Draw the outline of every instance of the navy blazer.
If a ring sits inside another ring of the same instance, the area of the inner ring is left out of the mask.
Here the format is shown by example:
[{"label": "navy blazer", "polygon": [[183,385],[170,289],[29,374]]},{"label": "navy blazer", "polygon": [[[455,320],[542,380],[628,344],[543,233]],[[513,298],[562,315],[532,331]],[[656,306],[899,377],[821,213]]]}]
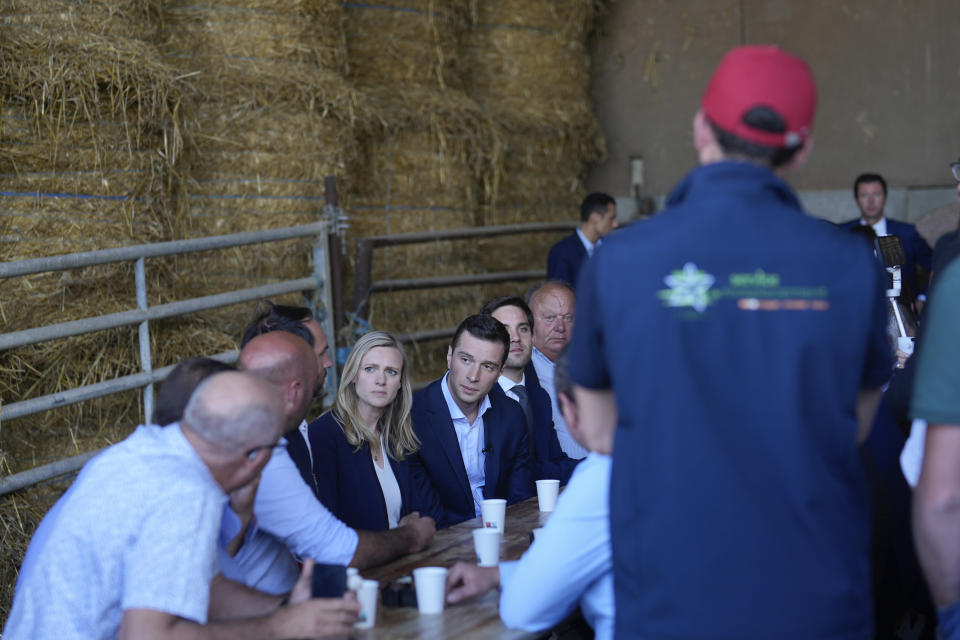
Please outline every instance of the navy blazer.
[{"label": "navy blazer", "polygon": [[536,458],[535,463],[536,479],[559,479],[562,485],[566,484],[580,460],[571,459],[563,451],[558,439],[553,420],[553,409],[549,394],[541,385],[533,363],[531,362],[525,367],[524,374],[525,384],[533,413],[536,444],[535,445]]},{"label": "navy blazer", "polygon": [[298,428],[285,433],[284,437],[287,441],[287,450],[292,460],[296,465],[304,481],[316,494],[317,491],[312,470],[311,456],[304,439]]},{"label": "navy blazer", "polygon": [[547,280],[555,279],[567,282],[571,287],[575,287],[577,277],[582,266],[588,257],[586,250],[576,231],[557,242],[549,251],[547,263]]},{"label": "navy blazer", "polygon": [[[329,411],[310,424],[308,433],[314,462],[313,470],[318,498],[332,514],[353,529],[379,531],[389,529],[386,505],[368,445],[365,441],[357,451],[347,442],[344,432]],[[399,462],[387,456],[400,490],[402,500],[401,517],[419,509],[419,500],[408,464],[409,456]]]},{"label": "navy blazer", "polygon": [[[929,273],[932,269],[932,249],[916,229],[914,225],[886,218],[886,222],[888,234],[898,236],[902,242],[906,260],[901,272],[903,281],[908,284],[913,294],[917,295],[924,292],[917,288],[916,277],[916,267],[920,266]],[[848,230],[861,223],[859,218],[838,225],[843,229]]]},{"label": "navy blazer", "polygon": [[[432,516],[439,527],[446,527],[475,517],[475,506],[453,422],[441,388],[443,377],[414,394],[412,414],[414,428],[421,442],[421,449],[410,457],[410,466],[424,503],[422,514]],[[482,495],[486,498],[504,498],[511,504],[531,497],[535,493],[525,418],[519,404],[502,394],[490,393],[491,407],[483,414],[485,459],[485,484]]]}]

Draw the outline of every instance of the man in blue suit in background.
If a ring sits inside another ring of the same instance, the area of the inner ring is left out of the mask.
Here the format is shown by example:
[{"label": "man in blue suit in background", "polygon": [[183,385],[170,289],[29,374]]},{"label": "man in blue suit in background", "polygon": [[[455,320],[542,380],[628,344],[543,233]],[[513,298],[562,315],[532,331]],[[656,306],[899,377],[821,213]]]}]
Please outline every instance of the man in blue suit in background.
[{"label": "man in blue suit in background", "polygon": [[[840,224],[842,228],[849,229],[857,225],[871,226],[878,236],[894,235],[899,237],[903,245],[906,261],[901,270],[904,284],[908,285],[913,296],[921,295],[926,291],[925,280],[932,268],[932,250],[913,225],[886,218],[884,214],[884,208],[887,195],[887,183],[881,175],[872,173],[864,173],[857,177],[854,184],[854,195],[862,217]],[[921,267],[925,272],[922,277],[923,288],[918,288],[917,267]]]},{"label": "man in blue suit in background", "polygon": [[549,250],[547,266],[547,280],[562,280],[572,287],[576,286],[576,278],[583,263],[592,254],[602,238],[618,227],[616,201],[608,194],[596,192],[588,195],[580,205],[581,225],[575,232],[559,241]]},{"label": "man in blue suit in background", "polygon": [[513,504],[534,495],[533,475],[525,417],[519,405],[502,394],[490,394],[492,387],[496,384],[508,355],[510,341],[507,331],[501,323],[490,315],[473,315],[460,324],[448,349],[448,373],[414,395],[412,414],[414,430],[421,443],[420,450],[410,458],[411,469],[423,492],[426,515],[432,516],[439,526],[448,526],[480,515],[480,501],[490,498],[502,498]]}]

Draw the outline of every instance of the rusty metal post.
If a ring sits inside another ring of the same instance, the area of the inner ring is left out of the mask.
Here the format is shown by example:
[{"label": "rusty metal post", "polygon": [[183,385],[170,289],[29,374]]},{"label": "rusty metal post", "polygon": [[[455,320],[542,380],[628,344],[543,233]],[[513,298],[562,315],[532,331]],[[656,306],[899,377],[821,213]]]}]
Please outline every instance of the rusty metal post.
[{"label": "rusty metal post", "polygon": [[325,210],[332,218],[334,223],[328,236],[331,277],[330,285],[333,302],[333,321],[335,335],[329,338],[335,344],[340,330],[345,324],[345,320],[343,300],[343,275],[341,231],[343,216],[338,201],[337,185],[335,176],[324,176],[324,186]]},{"label": "rusty metal post", "polygon": [[355,315],[366,320],[369,312],[369,297],[372,280],[372,257],[374,246],[372,241],[366,238],[360,238],[356,239],[355,257],[354,286],[351,307]]}]

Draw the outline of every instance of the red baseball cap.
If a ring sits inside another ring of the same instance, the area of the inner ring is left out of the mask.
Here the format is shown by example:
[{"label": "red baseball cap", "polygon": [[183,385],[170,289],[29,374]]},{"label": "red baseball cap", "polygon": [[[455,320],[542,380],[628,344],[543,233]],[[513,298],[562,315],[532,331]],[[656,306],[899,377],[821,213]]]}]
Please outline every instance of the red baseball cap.
[{"label": "red baseball cap", "polygon": [[[753,143],[772,148],[794,147],[803,143],[811,134],[817,99],[816,86],[809,66],[801,59],[785,52],[774,45],[748,45],[735,48],[726,54],[711,78],[702,101],[702,109],[709,120],[721,129]],[[745,123],[743,118],[751,109],[762,106],[769,108],[778,114],[786,124],[786,131],[781,133],[760,130]]]}]

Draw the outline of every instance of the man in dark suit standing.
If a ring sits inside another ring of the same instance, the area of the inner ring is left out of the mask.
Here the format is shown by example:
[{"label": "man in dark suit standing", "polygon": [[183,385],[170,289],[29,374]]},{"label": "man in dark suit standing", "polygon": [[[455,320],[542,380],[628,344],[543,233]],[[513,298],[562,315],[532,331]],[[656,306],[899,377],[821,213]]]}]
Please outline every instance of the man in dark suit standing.
[{"label": "man in dark suit standing", "polygon": [[420,450],[409,458],[412,472],[423,493],[426,512],[441,526],[448,526],[480,515],[480,501],[490,498],[502,498],[513,504],[534,495],[533,475],[525,417],[519,405],[502,394],[490,394],[502,370],[509,351],[509,335],[501,323],[489,315],[473,315],[460,324],[448,349],[448,373],[414,395],[412,413],[414,429],[421,443]]},{"label": "man in dark suit standing", "polygon": [[[842,228],[849,229],[859,224],[872,227],[878,236],[895,235],[899,237],[903,245],[906,261],[901,271],[903,280],[915,297],[926,290],[925,280],[932,268],[932,250],[913,225],[885,218],[884,210],[887,194],[887,183],[881,175],[872,173],[864,173],[857,177],[854,184],[854,195],[862,217],[840,224]],[[917,267],[923,268],[924,288],[918,288]]]},{"label": "man in dark suit standing", "polygon": [[581,225],[575,232],[556,243],[549,252],[547,266],[547,280],[561,280],[568,283],[571,287],[575,287],[577,275],[583,262],[592,254],[600,240],[618,226],[616,202],[609,194],[596,192],[588,195],[580,205]]}]

